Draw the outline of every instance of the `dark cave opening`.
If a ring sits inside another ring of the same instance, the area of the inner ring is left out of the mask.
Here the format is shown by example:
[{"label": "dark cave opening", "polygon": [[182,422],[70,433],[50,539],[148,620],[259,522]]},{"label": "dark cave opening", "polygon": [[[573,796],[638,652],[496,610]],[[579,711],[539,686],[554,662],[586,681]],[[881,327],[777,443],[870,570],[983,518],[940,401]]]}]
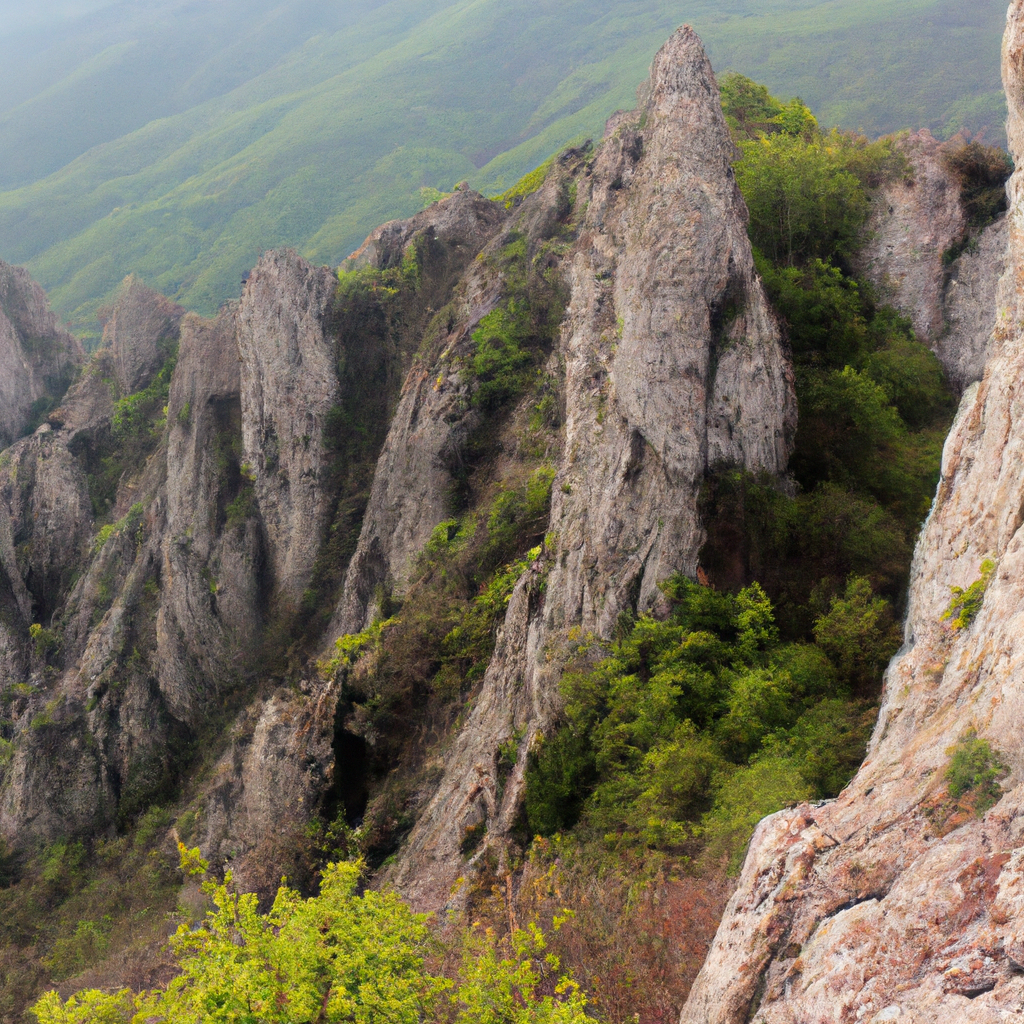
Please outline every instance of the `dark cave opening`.
[{"label": "dark cave opening", "polygon": [[334,763],[334,774],[332,786],[326,796],[324,810],[327,821],[334,820],[343,815],[346,822],[350,827],[358,827],[362,822],[368,802],[369,794],[368,788],[369,754],[367,742],[363,737],[349,731],[343,725],[344,715],[339,714],[333,739]]}]

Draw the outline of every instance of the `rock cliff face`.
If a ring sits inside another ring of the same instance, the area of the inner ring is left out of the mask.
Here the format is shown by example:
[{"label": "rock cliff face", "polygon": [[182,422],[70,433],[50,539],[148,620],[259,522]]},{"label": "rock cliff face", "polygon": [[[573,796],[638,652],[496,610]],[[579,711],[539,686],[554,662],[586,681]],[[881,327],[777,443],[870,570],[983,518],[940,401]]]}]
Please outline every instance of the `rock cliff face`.
[{"label": "rock cliff face", "polygon": [[[695,34],[684,28],[659,53],[638,111],[613,117],[603,144],[560,156],[539,191],[508,206],[461,189],[410,220],[380,227],[337,278],[287,252],[266,255],[248,278],[241,301],[209,322],[185,313],[132,278],[114,302],[101,347],[41,430],[8,448],[0,475],[0,657],[8,710],[2,734],[12,745],[0,788],[0,830],[13,843],[45,841],[130,820],[155,799],[187,802],[197,814],[192,836],[215,861],[232,860],[240,883],[272,888],[283,858],[332,782],[337,685],[320,678],[311,662],[335,636],[364,629],[387,596],[401,599],[431,533],[464,502],[519,483],[540,463],[556,473],[547,542],[513,593],[493,660],[463,728],[451,739],[440,784],[417,803],[418,821],[392,876],[419,908],[441,908],[465,862],[459,851],[467,828],[487,823],[487,846],[501,849],[519,804],[525,755],[510,778],[498,780],[497,751],[514,736],[524,754],[557,705],[557,678],[575,631],[610,636],[621,613],[657,607],[660,583],[676,571],[694,575],[703,538],[696,500],[706,470],[723,462],[778,475],[785,471],[796,421],[792,371],[753,265],[743,205],[731,168],[732,149],[711,68]],[[522,435],[538,398],[530,393],[489,412],[480,406],[474,334],[488,314],[513,302],[519,274],[539,282],[553,319],[539,368],[559,413],[544,430],[544,454],[524,454]],[[82,356],[45,316],[40,292],[13,270],[7,274],[8,344],[31,378],[26,338],[62,337],[68,366]],[[9,404],[8,421],[16,433],[26,412]],[[195,781],[181,777],[184,763],[200,765]]]},{"label": "rock cliff face", "polygon": [[27,430],[35,412],[46,413],[39,405],[49,399],[51,408],[67,389],[77,368],[85,359],[79,342],[63,329],[49,307],[43,290],[32,281],[24,270],[12,267],[0,261],[0,446],[6,447]]},{"label": "rock cliff face", "polygon": [[118,387],[123,395],[131,394],[144,387],[165,362],[178,333],[178,326],[184,311],[173,303],[149,289],[133,274],[123,282],[114,303],[110,318],[104,328],[103,344],[110,347],[113,354]]},{"label": "rock cliff face", "polygon": [[[471,329],[492,309],[502,293],[500,283],[481,266],[469,263],[493,241],[510,216],[504,206],[473,193],[460,191],[441,204],[408,221],[387,223],[372,234],[349,262],[355,267],[370,266],[382,269],[399,263],[407,247],[417,238],[428,236],[437,262],[449,265],[448,275],[466,273],[456,287],[451,312],[433,346],[440,349],[421,357],[403,384],[401,395],[374,477],[373,486],[358,544],[348,569],[343,596],[331,622],[331,636],[358,632],[373,618],[380,589],[401,595],[407,582],[411,559],[422,550],[433,529],[448,513],[451,462],[479,417],[468,408],[469,384],[448,370],[453,351],[466,347]],[[433,356],[438,358],[433,373],[425,364]]]},{"label": "rock cliff face", "polygon": [[[124,819],[180,785],[179,754],[205,729],[209,741],[236,751],[260,736],[262,697],[219,737],[208,725],[211,707],[223,705],[225,693],[259,695],[253,666],[268,611],[289,594],[273,568],[291,565],[295,545],[268,485],[265,516],[255,489],[262,478],[245,463],[244,437],[268,430],[258,403],[243,403],[244,358],[253,359],[272,385],[297,390],[307,405],[318,397],[307,381],[296,379],[294,340],[305,332],[316,339],[332,294],[323,274],[285,254],[264,260],[243,303],[210,322],[188,315],[132,278],[124,283],[105,329],[104,344],[44,427],[5,452],[0,517],[7,608],[3,649],[8,715],[4,730],[15,747],[3,781],[0,829],[17,844],[100,830],[118,818]],[[226,842],[234,852],[259,845],[246,831],[252,817],[240,812],[233,827],[210,815],[211,846]],[[293,271],[293,291],[283,296],[275,287],[280,267]],[[233,783],[240,793],[246,789],[247,762],[239,755]],[[300,444],[301,457],[320,457],[319,437]],[[302,542],[317,544],[317,509]],[[159,392],[160,382],[176,357],[168,392]],[[307,728],[303,742],[315,748],[318,732]],[[277,323],[273,339],[253,327]],[[297,491],[302,485],[302,466],[294,471]],[[300,765],[317,758],[296,753]]]},{"label": "rock cliff face", "polygon": [[[677,571],[694,574],[703,537],[695,505],[704,470],[721,461],[779,474],[786,466],[796,416],[791,371],[753,266],[743,205],[730,168],[732,150],[711,68],[696,36],[687,28],[679,31],[655,58],[646,100],[634,114],[612,119],[607,137],[579,184],[578,202],[588,203],[577,241],[563,261],[571,294],[557,354],[564,367],[565,433],[545,553],[517,586],[481,693],[450,754],[435,796],[420,818],[392,878],[416,907],[435,909],[445,904],[463,865],[458,851],[466,830],[486,822],[489,841],[499,844],[513,823],[520,799],[526,751],[556,705],[558,668],[572,628],[608,636],[624,609],[650,609],[659,599],[658,583]],[[521,754],[510,779],[498,784],[498,747],[516,736]],[[543,223],[542,209],[555,198],[542,192],[522,217]],[[479,288],[476,308],[486,310],[486,288]]]},{"label": "rock cliff face", "polygon": [[[1024,1011],[1024,877],[1021,713],[1024,705],[1023,477],[1020,471],[1024,433],[1019,394],[1024,368],[1024,177],[1018,169],[1009,185],[1008,244],[984,378],[966,392],[944,452],[941,484],[916,552],[904,646],[889,668],[881,713],[863,768],[836,801],[786,810],[763,821],[753,838],[738,888],[680,1020],[685,1024],[752,1021],[766,1024],[827,1021],[990,1022],[1017,1020]],[[1006,767],[1001,798],[981,817],[954,812],[945,774],[954,745],[973,733],[990,743]],[[1017,0],[1009,8],[1002,70],[1010,108],[1009,144],[1019,163],[1024,150],[1024,3]],[[953,586],[966,588],[981,578],[985,559],[995,563],[981,609],[959,629],[943,618]]]},{"label": "rock cliff face", "polygon": [[934,350],[958,392],[982,377],[988,353],[987,343],[995,324],[995,289],[1005,266],[1006,224],[1004,216],[981,231],[971,230],[961,197],[960,184],[942,157],[956,144],[939,142],[926,129],[897,140],[897,148],[908,160],[910,173],[907,179],[886,182],[874,197],[863,246],[857,257],[858,268],[875,287],[880,297],[898,308],[912,321],[916,334]]},{"label": "rock cliff face", "polygon": [[[191,799],[199,818],[195,837],[216,860],[232,859],[243,882],[274,887],[295,839],[331,782],[335,695],[307,661],[320,650],[307,644],[295,669],[282,662],[316,571],[330,578],[333,536],[330,523],[352,471],[339,452],[348,430],[376,459],[402,383],[434,308],[445,308],[466,267],[509,215],[503,205],[460,192],[408,222],[385,226],[370,239],[382,267],[417,252],[416,304],[379,330],[382,308],[368,288],[368,306],[346,320],[335,308],[336,277],[289,252],[266,255],[250,276],[241,302],[208,321],[184,312],[131,277],[123,284],[106,325],[103,344],[44,425],[0,455],[0,669],[6,712],[0,727],[12,747],[0,781],[0,831],[15,846],[100,830],[135,816],[154,799]],[[5,353],[16,356],[28,380],[49,380],[50,364],[30,359],[25,339],[57,338],[81,362],[78,344],[57,329],[40,290],[20,271],[4,271]],[[184,789],[183,765],[196,762],[196,742],[203,744],[201,777]],[[12,431],[22,430],[25,409],[7,406]],[[418,534],[402,542],[406,557],[423,544]],[[386,421],[362,424],[351,409]],[[76,365],[60,351],[57,368]]]}]

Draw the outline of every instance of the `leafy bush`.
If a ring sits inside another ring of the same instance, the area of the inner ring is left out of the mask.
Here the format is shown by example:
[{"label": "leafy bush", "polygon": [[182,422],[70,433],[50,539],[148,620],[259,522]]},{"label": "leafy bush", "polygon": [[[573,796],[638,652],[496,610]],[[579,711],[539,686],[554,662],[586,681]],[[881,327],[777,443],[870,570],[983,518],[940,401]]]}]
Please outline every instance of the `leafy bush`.
[{"label": "leafy bush", "polygon": [[1004,150],[974,141],[943,153],[944,163],[960,182],[961,196],[970,224],[975,227],[984,227],[1007,209],[1006,183],[1013,171],[1013,162]]},{"label": "leafy bush", "polygon": [[511,232],[505,245],[492,259],[504,280],[504,299],[499,306],[483,317],[473,333],[472,373],[477,383],[472,402],[481,411],[493,413],[520,396],[534,377],[541,358],[547,354],[557,335],[564,309],[565,298],[561,279],[545,268],[542,251],[531,259],[525,236]]},{"label": "leafy bush", "polygon": [[946,751],[951,759],[944,776],[947,782],[949,795],[956,800],[969,794],[974,797],[975,811],[980,814],[995,804],[1001,796],[1001,788],[997,780],[1006,773],[1006,766],[987,740],[981,739],[972,730]]},{"label": "leafy bush", "polygon": [[818,124],[811,111],[800,99],[796,98],[784,103],[771,96],[767,88],[738,73],[730,72],[720,78],[719,83],[723,112],[735,140],[741,142],[781,133],[802,137],[813,137],[818,134]]},{"label": "leafy bush", "polygon": [[815,258],[826,260],[851,255],[869,210],[868,199],[861,179],[848,168],[847,153],[851,143],[838,133],[808,140],[802,136],[781,133],[740,143],[744,155],[736,167],[737,179],[750,212],[750,230],[752,241],[762,253],[774,262],[789,265]]},{"label": "leafy bush", "polygon": [[770,754],[754,759],[750,764],[735,771],[724,780],[716,793],[714,806],[704,820],[703,835],[710,858],[715,861],[725,861],[730,871],[735,873],[740,868],[748,841],[759,821],[767,815],[813,796],[813,790],[802,779],[798,765],[790,758]]},{"label": "leafy bush", "polygon": [[874,595],[869,581],[862,577],[852,577],[848,580],[844,596],[833,596],[828,613],[818,618],[813,630],[815,640],[837,668],[840,680],[849,688],[860,693],[870,693],[890,660],[900,646],[901,635],[887,602]]},{"label": "leafy bush", "polygon": [[[561,727],[532,751],[527,771],[525,808],[530,831],[547,836],[571,828],[619,848],[639,847],[693,852],[704,844],[716,855],[730,855],[745,844],[754,821],[791,800],[833,795],[847,783],[862,758],[872,717],[865,704],[846,699],[848,666],[835,666],[821,646],[781,643],[770,600],[756,583],[732,596],[676,576],[664,588],[673,610],[666,622],[643,617],[594,664],[563,676],[564,720]],[[876,632],[883,633],[888,607],[853,579],[848,589],[852,609],[861,610]],[[822,636],[847,638],[850,624],[838,612],[818,620]],[[873,666],[881,654],[864,655]],[[869,627],[863,635],[877,639]]]},{"label": "leafy bush", "polygon": [[160,434],[166,421],[166,405],[169,395],[170,383],[176,361],[176,354],[172,354],[146,388],[140,391],[122,398],[115,402],[112,419],[112,431],[115,438],[123,444],[134,448],[145,443],[147,434]]},{"label": "leafy bush", "polygon": [[995,561],[986,558],[981,565],[981,576],[965,589],[955,586],[950,587],[952,597],[949,605],[940,618],[944,621],[949,621],[954,630],[965,629],[975,618],[982,606],[986,589],[996,569]]},{"label": "leafy bush", "polygon": [[489,571],[492,565],[502,563],[522,548],[524,544],[543,536],[548,520],[552,486],[555,473],[552,467],[545,465],[533,471],[521,487],[502,491],[495,500],[487,517],[487,542],[483,552],[483,572]]},{"label": "leafy bush", "polygon": [[[230,872],[221,884],[205,880],[201,888],[214,905],[198,928],[183,923],[169,941],[181,973],[161,988],[134,994],[127,989],[108,994],[95,990],[81,992],[64,1002],[51,990],[31,1009],[40,1024],[143,1024],[147,1021],[221,1020],[295,1024],[307,1021],[412,1024],[444,1014],[446,1003],[453,1007],[456,1024],[583,1024],[587,999],[570,978],[559,975],[559,958],[547,952],[544,932],[535,924],[512,930],[503,948],[492,932],[481,929],[468,933],[457,985],[424,969],[431,944],[425,915],[414,914],[394,893],[357,892],[361,867],[357,864],[339,863],[326,866],[317,896],[306,898],[282,885],[268,913],[260,913],[256,895],[231,892]],[[182,866],[190,874],[204,874],[207,867],[197,851],[182,848]],[[553,991],[542,994],[541,985],[549,980]]]}]

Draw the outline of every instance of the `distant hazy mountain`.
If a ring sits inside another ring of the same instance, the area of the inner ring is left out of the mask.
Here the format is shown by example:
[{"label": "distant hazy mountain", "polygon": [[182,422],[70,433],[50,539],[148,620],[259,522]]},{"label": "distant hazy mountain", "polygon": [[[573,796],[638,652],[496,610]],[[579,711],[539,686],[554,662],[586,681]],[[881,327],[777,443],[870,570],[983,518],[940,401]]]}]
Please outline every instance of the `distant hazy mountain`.
[{"label": "distant hazy mountain", "polygon": [[687,20],[703,35],[718,69],[739,69],[784,95],[800,94],[824,121],[881,133],[915,125],[946,134],[961,128],[1000,139],[1004,106],[997,67],[1005,0],[430,0],[70,0],[42,5],[0,0],[0,258],[29,265],[63,314],[83,329],[112,287],[130,270],[185,305],[208,312],[237,292],[240,277],[263,249],[292,244],[313,260],[336,264],[378,223],[416,210],[422,187],[447,188],[464,177],[483,190],[500,190],[575,136],[596,135],[613,109],[630,106],[656,48],[676,25]]},{"label": "distant hazy mountain", "polygon": [[47,29],[52,31],[58,25],[111,4],[115,0],[0,0],[0,38],[28,29]]}]

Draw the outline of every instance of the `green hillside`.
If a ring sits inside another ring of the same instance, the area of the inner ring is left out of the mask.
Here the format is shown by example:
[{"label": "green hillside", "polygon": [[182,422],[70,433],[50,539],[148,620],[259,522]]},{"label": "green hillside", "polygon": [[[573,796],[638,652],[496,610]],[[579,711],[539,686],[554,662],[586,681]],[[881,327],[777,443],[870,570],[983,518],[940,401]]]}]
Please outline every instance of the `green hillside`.
[{"label": "green hillside", "polygon": [[185,305],[207,313],[238,292],[241,276],[264,249],[291,244],[316,262],[337,263],[379,222],[417,210],[423,187],[447,188],[461,178],[486,191],[499,191],[574,137],[598,135],[609,112],[630,106],[655,50],[683,20],[701,32],[717,70],[739,69],[781,95],[801,94],[823,121],[880,133],[920,125],[946,135],[961,128],[999,139],[1004,114],[997,59],[1006,5],[998,0],[680,0],[349,0],[190,4],[164,1],[147,4],[115,3],[49,33],[0,34],[0,249],[0,259],[26,264],[50,292],[56,307],[85,333],[108,292],[130,270]]}]

